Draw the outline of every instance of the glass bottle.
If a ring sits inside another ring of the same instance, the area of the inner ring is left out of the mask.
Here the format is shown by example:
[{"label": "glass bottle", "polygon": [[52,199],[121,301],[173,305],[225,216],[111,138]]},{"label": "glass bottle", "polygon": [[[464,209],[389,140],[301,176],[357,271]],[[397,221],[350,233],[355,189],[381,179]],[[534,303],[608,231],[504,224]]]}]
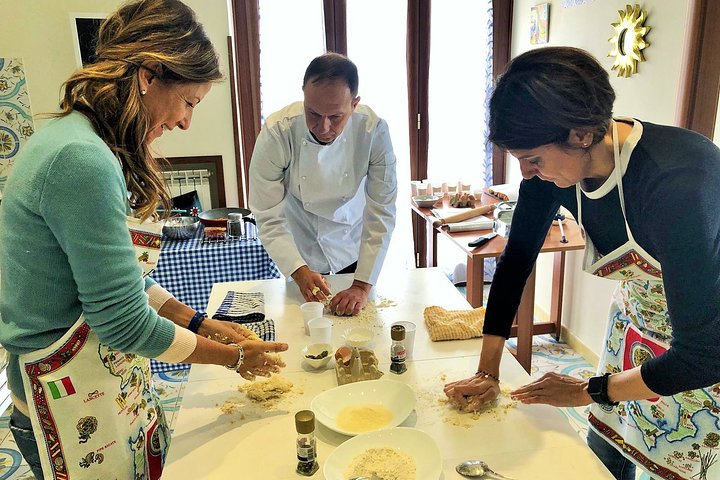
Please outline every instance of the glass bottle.
[{"label": "glass bottle", "polygon": [[239,213],[229,213],[227,219],[227,235],[229,239],[238,239],[242,237],[244,233],[244,225],[242,215]]},{"label": "glass bottle", "polygon": [[297,456],[298,462],[296,470],[297,473],[304,476],[311,476],[318,470],[319,466],[317,460],[315,431],[315,420],[314,413],[309,410],[303,410],[296,413],[295,418],[296,429],[298,433],[296,443]]},{"label": "glass bottle", "polygon": [[392,341],[391,350],[391,360],[390,371],[397,374],[402,374],[407,370],[407,366],[405,365],[406,353],[404,344],[405,334],[405,327],[401,325],[393,325],[391,328],[391,337]]}]

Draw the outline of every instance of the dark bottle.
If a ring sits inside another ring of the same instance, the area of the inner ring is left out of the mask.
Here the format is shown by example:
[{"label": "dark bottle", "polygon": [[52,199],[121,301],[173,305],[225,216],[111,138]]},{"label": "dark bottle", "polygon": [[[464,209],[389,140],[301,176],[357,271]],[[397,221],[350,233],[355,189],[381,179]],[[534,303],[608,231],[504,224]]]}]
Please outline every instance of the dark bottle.
[{"label": "dark bottle", "polygon": [[391,360],[390,371],[397,374],[403,374],[407,369],[405,362],[406,356],[406,352],[404,344],[405,334],[405,327],[401,325],[393,325],[391,328],[391,337],[392,341],[391,350]]},{"label": "dark bottle", "polygon": [[296,413],[295,418],[296,429],[298,434],[297,436],[296,445],[298,464],[296,470],[297,473],[304,476],[311,476],[318,470],[319,466],[317,461],[316,442],[314,431],[315,429],[315,420],[314,413],[309,410],[303,410]]}]

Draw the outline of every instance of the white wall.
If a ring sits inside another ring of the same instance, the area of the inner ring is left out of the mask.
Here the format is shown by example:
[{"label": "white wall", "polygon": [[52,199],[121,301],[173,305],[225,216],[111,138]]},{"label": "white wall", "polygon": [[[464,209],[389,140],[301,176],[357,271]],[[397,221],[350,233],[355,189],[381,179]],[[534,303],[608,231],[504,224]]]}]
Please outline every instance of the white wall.
[{"label": "white wall", "polygon": [[[643,51],[647,61],[639,64],[638,73],[630,78],[618,78],[615,71],[611,71],[611,82],[616,92],[615,114],[630,116],[655,123],[674,124],[676,101],[679,84],[680,59],[682,58],[688,6],[688,0],[645,0],[641,5],[648,13],[645,25],[652,27],[646,38],[651,45]],[[625,10],[626,0],[586,0],[583,4],[565,8],[560,0],[550,1],[549,45],[570,45],[588,50],[610,71],[614,57],[607,57],[612,48],[608,40],[615,33],[610,24],[619,21],[618,10]],[[616,282],[596,278],[582,272],[582,253],[569,253],[568,257],[564,298],[563,323],[580,342],[599,355],[604,334],[609,301]],[[541,2],[537,0],[514,0],[512,51],[513,57],[536,46],[529,44],[530,7]],[[545,255],[538,262],[538,282],[537,296],[541,302],[549,298],[549,283],[542,280],[551,276],[551,256]],[[520,177],[517,161],[511,158],[507,173],[511,181],[519,181]]]},{"label": "white wall", "polygon": [[[60,86],[78,66],[74,50],[75,39],[72,30],[71,13],[93,13],[108,14],[124,2],[117,0],[36,0],[30,1],[0,0],[0,9],[3,19],[3,26],[0,30],[0,57],[22,57],[25,65],[28,90],[37,129],[45,121],[39,114],[57,111],[60,95]],[[185,132],[178,130],[167,132],[155,145],[156,150],[167,156],[222,155],[223,159],[226,197],[229,206],[238,206],[238,199],[234,153],[229,80],[216,85],[194,112],[191,129]],[[228,55],[226,38],[228,34],[228,17],[226,1],[221,0],[184,0],[187,5],[194,9],[219,53],[222,70],[228,74]]]}]

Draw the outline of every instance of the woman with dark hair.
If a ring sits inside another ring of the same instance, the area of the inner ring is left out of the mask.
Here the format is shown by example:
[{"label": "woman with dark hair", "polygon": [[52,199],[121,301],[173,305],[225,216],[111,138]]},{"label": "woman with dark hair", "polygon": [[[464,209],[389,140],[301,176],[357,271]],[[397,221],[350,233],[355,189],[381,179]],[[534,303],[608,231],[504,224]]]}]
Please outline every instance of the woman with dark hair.
[{"label": "woman with dark hair", "polygon": [[148,220],[160,203],[168,212],[170,202],[158,164],[149,151],[150,144],[166,130],[190,128],[193,111],[221,76],[216,52],[191,9],[178,0],[143,0],[125,5],[106,19],[99,30],[96,62],[74,73],[65,84],[60,113],[30,138],[17,160],[0,208],[0,264],[2,284],[0,341],[9,352],[8,379],[14,406],[9,425],[19,448],[37,478],[131,478],[160,479],[169,439],[169,430],[152,383],[148,357],[170,362],[206,363],[226,366],[248,379],[278,371],[283,364],[277,356],[266,353],[287,350],[287,344],[252,340],[247,330],[231,324],[209,319],[183,304],[142,273],[128,230],[126,215]]},{"label": "woman with dark hair", "polygon": [[499,260],[488,299],[480,363],[476,375],[444,386],[448,398],[470,411],[499,396],[500,359],[523,289],[558,207],[566,207],[575,217],[586,235],[584,270],[591,274],[618,281],[611,308],[597,376],[586,380],[550,373],[510,394],[519,401],[568,407],[590,405],[588,444],[617,479],[635,479],[635,463],[650,472],[654,478],[677,479],[717,478],[720,466],[714,466],[720,439],[720,220],[720,151],[709,139],[690,131],[612,115],[615,96],[605,69],[586,51],[567,47],[552,47],[529,51],[514,59],[500,78],[491,100],[490,140],[519,159],[523,179],[507,245]]}]

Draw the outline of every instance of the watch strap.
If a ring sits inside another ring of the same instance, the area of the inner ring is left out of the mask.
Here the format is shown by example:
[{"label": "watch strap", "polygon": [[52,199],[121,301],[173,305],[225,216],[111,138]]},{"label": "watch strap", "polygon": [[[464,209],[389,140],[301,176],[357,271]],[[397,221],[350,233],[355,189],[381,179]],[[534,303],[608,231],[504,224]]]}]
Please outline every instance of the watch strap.
[{"label": "watch strap", "polygon": [[192,332],[197,334],[201,324],[205,320],[206,316],[205,312],[196,311],[189,323],[188,328]]},{"label": "watch strap", "polygon": [[611,401],[608,395],[608,386],[610,373],[608,372],[601,376],[591,377],[588,382],[587,392],[593,400],[595,402],[602,405],[615,406],[619,403]]}]

